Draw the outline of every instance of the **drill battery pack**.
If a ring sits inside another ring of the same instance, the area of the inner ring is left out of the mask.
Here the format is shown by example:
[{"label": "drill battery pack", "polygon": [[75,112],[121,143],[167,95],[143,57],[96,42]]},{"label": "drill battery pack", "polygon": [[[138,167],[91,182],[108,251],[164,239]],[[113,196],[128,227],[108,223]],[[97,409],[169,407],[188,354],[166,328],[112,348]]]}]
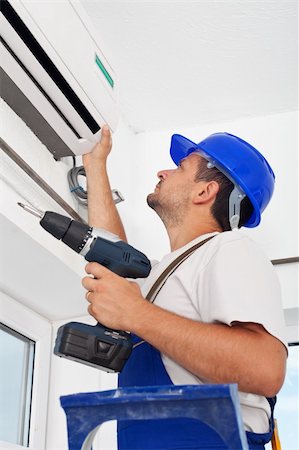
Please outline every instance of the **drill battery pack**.
[{"label": "drill battery pack", "polygon": [[131,353],[133,345],[129,334],[121,331],[110,330],[99,324],[94,326],[76,322],[71,322],[61,326],[58,330],[54,351],[54,354],[96,368],[112,373],[120,372],[125,364]]}]

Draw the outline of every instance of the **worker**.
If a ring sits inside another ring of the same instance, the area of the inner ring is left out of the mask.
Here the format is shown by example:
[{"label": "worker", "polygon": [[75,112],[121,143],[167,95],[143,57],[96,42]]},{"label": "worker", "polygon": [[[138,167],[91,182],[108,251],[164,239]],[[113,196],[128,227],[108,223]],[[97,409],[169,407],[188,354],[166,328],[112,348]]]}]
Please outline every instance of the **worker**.
[{"label": "worker", "polygon": [[[158,263],[154,265],[147,280],[128,281],[96,263],[88,263],[86,269],[87,275],[82,281],[89,304],[88,311],[97,320],[108,327],[132,332],[135,342],[134,349],[119,378],[119,386],[187,385],[192,384],[237,383],[244,425],[250,450],[262,450],[271,437],[273,429],[273,410],[276,396],[284,381],[287,352],[284,337],[284,328],[279,284],[271,263],[251,239],[238,229],[243,226],[256,227],[273,193],[275,177],[271,168],[263,156],[252,145],[229,133],[215,133],[197,144],[180,135],[172,135],[170,154],[176,168],[158,172],[158,182],[154,191],[147,196],[147,204],[160,216],[168,233],[171,251]],[[189,419],[160,420],[120,422],[118,426],[118,449],[142,450],[147,449],[189,449],[208,448],[208,432],[206,445],[197,443],[207,432],[199,422]],[[104,125],[100,142],[83,159],[87,180],[89,224],[93,226],[105,228],[126,241],[124,228],[112,198],[106,165],[112,145],[110,129]],[[189,249],[193,250],[168,278],[152,302],[145,299],[150,288],[168,265]],[[224,448],[220,437],[216,447]]]}]

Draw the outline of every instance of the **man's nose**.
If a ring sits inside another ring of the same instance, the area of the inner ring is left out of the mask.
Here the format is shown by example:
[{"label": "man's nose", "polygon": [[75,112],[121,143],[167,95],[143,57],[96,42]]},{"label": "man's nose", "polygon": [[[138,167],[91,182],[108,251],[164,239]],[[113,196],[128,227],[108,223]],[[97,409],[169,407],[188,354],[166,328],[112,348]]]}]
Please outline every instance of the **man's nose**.
[{"label": "man's nose", "polygon": [[173,171],[171,170],[162,170],[157,173],[157,177],[161,180],[165,180],[168,175]]}]

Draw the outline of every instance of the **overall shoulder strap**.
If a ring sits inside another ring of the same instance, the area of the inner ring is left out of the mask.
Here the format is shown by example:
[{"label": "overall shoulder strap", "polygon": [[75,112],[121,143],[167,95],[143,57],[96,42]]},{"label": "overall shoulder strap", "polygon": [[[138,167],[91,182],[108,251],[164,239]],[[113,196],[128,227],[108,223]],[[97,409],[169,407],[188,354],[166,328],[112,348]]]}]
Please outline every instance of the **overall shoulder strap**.
[{"label": "overall shoulder strap", "polygon": [[202,241],[196,244],[181,254],[173,261],[171,263],[162,273],[155,282],[149,291],[145,298],[153,303],[156,297],[167,280],[170,275],[197,249],[212,239],[215,235],[209,237]]}]

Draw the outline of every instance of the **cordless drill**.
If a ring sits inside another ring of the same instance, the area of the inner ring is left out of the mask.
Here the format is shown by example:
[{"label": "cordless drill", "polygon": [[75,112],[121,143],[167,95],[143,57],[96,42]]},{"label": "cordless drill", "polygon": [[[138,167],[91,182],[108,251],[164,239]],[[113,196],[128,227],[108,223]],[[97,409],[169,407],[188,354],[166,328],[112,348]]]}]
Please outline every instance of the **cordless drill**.
[{"label": "cordless drill", "polygon": [[[73,220],[66,216],[49,211],[43,212],[31,206],[18,203],[25,210],[40,218],[40,225],[57,239],[63,242],[90,262],[98,262],[120,276],[128,278],[142,278],[147,277],[151,269],[151,264],[145,255],[106,230],[93,228],[86,224]],[[132,351],[132,341],[129,333],[108,328],[98,323],[94,326],[76,322],[71,322],[59,327],[53,354],[63,357],[109,372],[120,372],[124,366]]]}]

